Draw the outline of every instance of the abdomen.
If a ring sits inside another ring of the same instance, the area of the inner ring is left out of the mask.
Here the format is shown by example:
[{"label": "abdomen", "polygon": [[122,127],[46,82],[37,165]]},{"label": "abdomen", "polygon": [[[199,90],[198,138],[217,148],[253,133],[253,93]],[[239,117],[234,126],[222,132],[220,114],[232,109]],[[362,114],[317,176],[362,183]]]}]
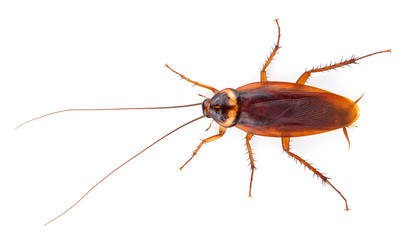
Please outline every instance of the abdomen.
[{"label": "abdomen", "polygon": [[292,83],[280,82],[258,82],[246,85],[237,89],[240,100],[240,112],[238,121],[236,126],[246,132],[257,135],[276,137],[292,137],[303,136],[321,133],[348,126],[355,122],[359,115],[359,109],[356,103],[345,97],[314,87]]}]

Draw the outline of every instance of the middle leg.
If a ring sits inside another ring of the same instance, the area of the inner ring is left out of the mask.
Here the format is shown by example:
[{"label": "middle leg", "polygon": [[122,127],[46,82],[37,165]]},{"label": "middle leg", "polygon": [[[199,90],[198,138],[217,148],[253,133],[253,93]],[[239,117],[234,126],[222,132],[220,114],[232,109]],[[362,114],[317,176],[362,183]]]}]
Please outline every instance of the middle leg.
[{"label": "middle leg", "polygon": [[261,71],[260,77],[261,82],[267,82],[266,68],[268,67],[268,66],[272,61],[277,51],[280,47],[279,48],[280,36],[281,36],[280,31],[280,27],[278,21],[278,19],[275,19],[275,21],[278,27],[278,38],[277,42],[270,55],[266,61]]},{"label": "middle leg", "polygon": [[246,143],[249,156],[250,163],[251,167],[251,173],[250,184],[249,193],[249,197],[253,197],[251,195],[252,184],[253,178],[255,167],[253,155],[252,149],[250,143],[251,138],[252,140],[253,134],[247,134],[246,137]]}]

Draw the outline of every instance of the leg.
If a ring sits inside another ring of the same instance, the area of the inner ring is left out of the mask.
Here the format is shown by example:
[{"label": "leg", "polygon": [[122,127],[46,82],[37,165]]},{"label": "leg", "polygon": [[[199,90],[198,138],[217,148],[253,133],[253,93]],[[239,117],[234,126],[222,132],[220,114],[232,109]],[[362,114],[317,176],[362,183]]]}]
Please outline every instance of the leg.
[{"label": "leg", "polygon": [[212,91],[216,94],[219,91],[213,87],[200,83],[199,83],[196,81],[194,81],[177,72],[170,67],[166,64],[165,63],[165,67],[169,68],[171,71],[177,74],[183,79],[200,87],[202,87],[208,89]]},{"label": "leg", "polygon": [[356,61],[360,60],[367,57],[377,54],[387,52],[391,52],[391,50],[384,50],[386,51],[381,51],[366,55],[358,58],[353,56],[351,59],[339,62],[340,63],[331,64],[327,66],[323,67],[314,68],[310,70],[303,73],[297,81],[296,83],[299,84],[303,85],[307,81],[311,74],[311,73],[328,71],[334,69],[345,66],[351,64],[356,63]]},{"label": "leg", "polygon": [[280,47],[279,48],[280,35],[281,37],[280,31],[280,27],[278,21],[278,19],[275,19],[276,24],[277,22],[278,30],[278,39],[276,44],[267,60],[264,65],[261,71],[261,76],[260,74],[261,82],[267,82],[266,69],[273,59],[277,51]]},{"label": "leg", "polygon": [[179,168],[181,170],[190,162],[200,149],[201,148],[203,144],[214,141],[222,137],[226,131],[226,128],[219,126],[219,134],[215,135],[205,139],[201,142],[193,153],[189,160]]},{"label": "leg", "polygon": [[207,131],[211,128],[212,124],[214,121],[213,119],[210,123],[209,127],[204,131]]},{"label": "leg", "polygon": [[255,169],[254,160],[253,156],[252,149],[249,142],[253,136],[253,134],[249,134],[249,132],[246,136],[246,143],[248,151],[250,161],[251,169],[250,187],[249,190],[249,197],[253,197],[251,195],[252,184],[254,171]]},{"label": "leg", "polygon": [[311,165],[307,162],[297,155],[291,152],[290,151],[290,138],[288,137],[283,137],[282,140],[282,146],[285,152],[290,156],[297,160],[301,163],[306,167],[311,170],[314,174],[322,179],[324,183],[326,183],[330,185],[335,191],[339,193],[339,195],[343,198],[345,202],[346,208],[345,210],[349,210],[348,206],[347,201],[340,191],[335,188],[329,181],[327,177],[326,177]]}]

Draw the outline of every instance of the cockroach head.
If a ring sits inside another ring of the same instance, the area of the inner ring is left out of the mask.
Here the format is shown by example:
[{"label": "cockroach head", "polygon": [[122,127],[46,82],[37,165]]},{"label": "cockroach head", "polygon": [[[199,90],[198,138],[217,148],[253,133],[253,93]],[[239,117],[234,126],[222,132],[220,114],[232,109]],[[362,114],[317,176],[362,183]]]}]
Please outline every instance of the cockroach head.
[{"label": "cockroach head", "polygon": [[234,126],[237,122],[238,117],[239,113],[239,99],[238,92],[233,89],[227,88],[217,93],[210,99],[206,99],[202,104],[203,113],[206,118],[211,118],[215,121],[220,125],[224,127],[230,127]]},{"label": "cockroach head", "polygon": [[208,118],[211,118],[210,111],[209,112],[210,104],[210,99],[208,98],[204,100],[202,104],[202,108],[204,116]]}]

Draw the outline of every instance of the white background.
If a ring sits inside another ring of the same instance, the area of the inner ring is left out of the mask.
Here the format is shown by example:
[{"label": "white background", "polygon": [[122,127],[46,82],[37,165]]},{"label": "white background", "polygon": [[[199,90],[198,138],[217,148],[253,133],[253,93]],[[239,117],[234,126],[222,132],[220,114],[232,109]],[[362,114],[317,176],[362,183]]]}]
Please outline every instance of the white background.
[{"label": "white background", "polygon": [[[415,239],[416,208],[415,104],[416,70],[415,9],[409,1],[252,1],[1,1],[0,8],[0,100],[1,107],[0,148],[0,239],[308,239]],[[256,137],[252,141],[258,170],[254,173],[253,198],[247,198],[250,174],[244,141],[245,132],[231,128],[222,139],[204,146],[198,155],[181,173],[178,169],[189,157],[201,139],[217,133],[217,125],[205,132],[210,120],[201,120],[177,132],[153,147],[105,181],[69,213],[46,227],[42,225],[71,205],[102,177],[114,168],[166,133],[185,122],[201,115],[200,107],[171,110],[108,112],[80,112],[64,113],[33,122],[15,131],[15,127],[23,121],[53,111],[70,108],[144,107],[188,104],[202,101],[198,94],[212,96],[208,90],[192,86],[165,68],[165,62],[193,79],[217,88],[236,87],[259,80],[259,70],[278,36],[274,18],[279,18],[282,32],[281,44],[282,48],[269,69],[270,80],[295,82],[305,69],[349,57],[392,48],[392,54],[383,54],[362,60],[355,66],[312,76],[308,84],[341,94],[354,100],[366,92],[359,104],[362,113],[355,128],[349,128],[351,144],[350,152],[341,130],[320,135],[293,139],[293,150],[329,176],[346,197],[352,210],[347,213],[339,195],[282,152],[280,139]]]}]

